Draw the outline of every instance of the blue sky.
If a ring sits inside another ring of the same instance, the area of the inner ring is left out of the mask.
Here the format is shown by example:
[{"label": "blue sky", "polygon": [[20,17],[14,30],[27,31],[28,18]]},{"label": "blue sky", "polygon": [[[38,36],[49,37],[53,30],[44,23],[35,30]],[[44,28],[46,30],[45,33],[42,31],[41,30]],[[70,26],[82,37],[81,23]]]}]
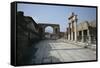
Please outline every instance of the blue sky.
[{"label": "blue sky", "polygon": [[36,22],[37,23],[48,23],[59,24],[60,26],[60,31],[64,32],[65,30],[66,32],[66,27],[68,27],[68,21],[69,23],[68,18],[71,14],[73,12],[78,15],[78,23],[82,22],[83,21],[91,21],[96,20],[96,8],[82,7],[78,7],[64,6],[58,6],[52,5],[54,6],[50,5],[44,5],[30,4],[23,4],[19,3],[17,7],[17,11],[23,11],[25,16],[31,16]]}]

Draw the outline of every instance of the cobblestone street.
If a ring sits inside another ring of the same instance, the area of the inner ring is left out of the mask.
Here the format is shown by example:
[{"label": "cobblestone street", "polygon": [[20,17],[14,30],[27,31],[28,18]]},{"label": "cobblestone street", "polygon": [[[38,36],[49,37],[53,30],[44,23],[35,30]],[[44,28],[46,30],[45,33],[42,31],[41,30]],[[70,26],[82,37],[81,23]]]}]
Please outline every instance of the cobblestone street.
[{"label": "cobblestone street", "polygon": [[96,60],[96,53],[95,49],[94,51],[90,49],[81,47],[82,46],[78,46],[70,43],[65,42],[67,43],[60,41],[62,40],[44,40],[42,41],[41,41],[37,44],[36,45],[37,50],[35,54],[35,57],[33,57],[31,63],[34,64],[49,63],[64,62],[80,61],[94,60]]}]

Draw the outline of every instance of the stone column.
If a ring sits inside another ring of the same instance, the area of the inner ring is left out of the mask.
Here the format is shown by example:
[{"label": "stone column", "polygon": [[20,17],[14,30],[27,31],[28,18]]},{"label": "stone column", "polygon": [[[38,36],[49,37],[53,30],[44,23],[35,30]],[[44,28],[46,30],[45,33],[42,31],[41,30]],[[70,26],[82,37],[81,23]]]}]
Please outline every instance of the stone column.
[{"label": "stone column", "polygon": [[54,26],[53,28],[53,34],[56,34],[55,30],[56,30]]},{"label": "stone column", "polygon": [[[73,36],[74,36],[74,40],[77,41],[77,15],[74,14],[73,12],[72,15],[68,18],[70,22],[72,27],[72,21],[74,24],[73,24],[74,30],[73,31],[71,30],[71,33],[70,33],[70,39],[73,40]],[[73,35],[73,32],[74,32],[74,35]],[[72,29],[72,28],[71,29]]]},{"label": "stone column", "polygon": [[71,40],[73,40],[73,27],[72,29],[73,25],[71,21]]},{"label": "stone column", "polygon": [[69,27],[68,36],[68,40],[70,40],[70,24],[69,22]]},{"label": "stone column", "polygon": [[68,29],[67,27],[67,33],[66,31],[67,37],[67,41],[68,39],[68,32],[69,34]]},{"label": "stone column", "polygon": [[91,39],[90,30],[88,28],[87,32],[88,36],[88,43],[91,43]]},{"label": "stone column", "polygon": [[77,18],[74,22],[74,32],[75,36],[73,37],[75,37],[75,41],[77,41]]},{"label": "stone column", "polygon": [[84,37],[83,30],[81,31],[82,33],[82,37],[81,41],[84,42]]}]

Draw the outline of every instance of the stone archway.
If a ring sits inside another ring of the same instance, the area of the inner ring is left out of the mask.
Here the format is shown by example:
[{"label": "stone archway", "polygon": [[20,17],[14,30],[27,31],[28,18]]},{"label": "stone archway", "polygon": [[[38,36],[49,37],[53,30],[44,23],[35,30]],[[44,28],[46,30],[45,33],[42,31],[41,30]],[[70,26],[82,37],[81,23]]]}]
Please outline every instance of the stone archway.
[{"label": "stone archway", "polygon": [[45,27],[45,32],[51,33],[55,32],[54,31],[53,27],[49,26]]},{"label": "stone archway", "polygon": [[50,39],[54,31],[54,30],[51,26],[47,26],[46,28],[45,26],[45,38]]},{"label": "stone archway", "polygon": [[55,39],[59,38],[60,27],[59,24],[49,24],[39,23],[38,25],[40,26],[42,30],[42,35],[44,39],[45,37],[46,32],[45,34],[45,28],[49,26],[53,28],[53,33],[51,34],[51,38],[49,39]]}]

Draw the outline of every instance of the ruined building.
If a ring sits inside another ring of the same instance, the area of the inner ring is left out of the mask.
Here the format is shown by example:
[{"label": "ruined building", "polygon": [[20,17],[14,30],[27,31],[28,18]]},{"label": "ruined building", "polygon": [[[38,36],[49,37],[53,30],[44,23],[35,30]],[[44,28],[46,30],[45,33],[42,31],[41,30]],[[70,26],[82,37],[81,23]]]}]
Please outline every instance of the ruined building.
[{"label": "ruined building", "polygon": [[[47,37],[51,39],[58,39],[59,38],[60,28],[59,24],[52,24],[42,23],[38,23],[38,24],[41,28],[42,34],[41,32],[42,38],[42,39],[44,38],[48,38]],[[49,26],[51,26],[53,29],[53,33],[47,33],[45,32],[45,28]]]},{"label": "ruined building", "polygon": [[[36,48],[35,50],[34,46],[31,45],[34,44],[40,40],[41,40],[41,32],[38,25],[32,18],[33,17],[25,16],[24,17],[24,13],[20,11],[18,13],[17,11],[16,18],[17,19],[16,22],[17,20],[16,25],[16,32],[17,36],[16,34],[17,38],[16,36],[17,45],[17,49],[16,47],[17,51],[17,63],[22,64],[27,64],[28,60],[31,58],[31,54],[29,54],[34,51],[35,52]],[[33,48],[33,50],[33,51],[31,51],[32,49],[29,48]]]},{"label": "ruined building", "polygon": [[77,34],[78,41],[91,43],[94,44],[92,43],[96,43],[96,32],[97,34],[96,27],[96,21],[88,22],[89,21],[85,21],[80,23],[79,23],[77,27],[77,31],[78,35]]},{"label": "ruined building", "polygon": [[77,19],[78,21],[77,16],[77,14],[76,16],[73,12],[72,15],[68,18],[69,22],[69,26],[66,31],[66,35],[68,40],[77,41],[81,42],[85,42],[92,43],[92,44],[96,43],[96,35],[97,31],[96,26],[96,21],[89,22],[87,21],[82,22],[78,24],[77,23]]},{"label": "ruined building", "polygon": [[35,19],[31,19],[33,18],[29,16],[24,16],[24,13],[22,11],[18,11],[20,12],[17,12],[16,17],[17,21],[16,19],[17,23],[16,21],[16,32],[17,36],[16,34],[17,38],[16,36],[17,46],[17,63],[20,64],[27,64],[30,59],[32,56],[31,52],[32,53],[35,53],[37,49],[35,48],[34,48],[36,43],[42,40],[43,39],[45,39],[45,35],[48,33],[45,33],[45,29],[47,26],[51,26],[53,29],[53,33],[49,35],[50,37],[50,39],[58,39],[60,30],[60,28],[59,24],[45,24],[41,23],[37,24],[34,20]]},{"label": "ruined building", "polygon": [[68,18],[69,22],[69,27],[67,29],[67,39],[69,40],[73,40],[77,41],[77,14],[76,16],[73,12],[72,15]]}]

